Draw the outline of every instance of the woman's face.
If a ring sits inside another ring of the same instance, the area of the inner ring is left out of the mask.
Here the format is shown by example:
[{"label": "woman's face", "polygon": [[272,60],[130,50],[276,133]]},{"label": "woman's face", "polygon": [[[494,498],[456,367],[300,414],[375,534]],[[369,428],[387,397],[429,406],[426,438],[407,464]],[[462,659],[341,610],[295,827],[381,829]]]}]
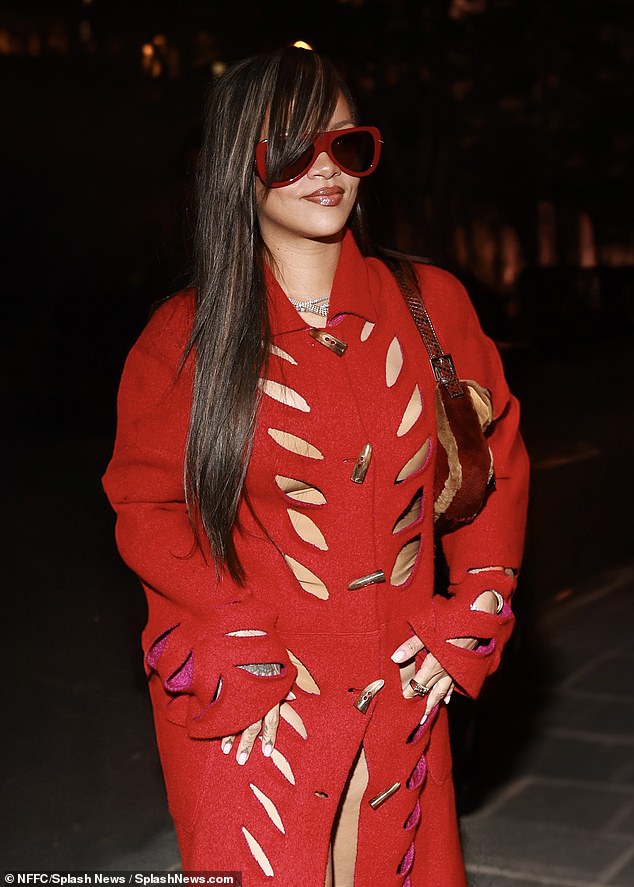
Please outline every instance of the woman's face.
[{"label": "woman's face", "polygon": [[[257,176],[255,182],[258,217],[263,240],[270,247],[299,240],[330,240],[337,237],[343,230],[356,201],[359,179],[342,172],[325,151],[316,157],[308,170],[300,179],[286,186],[267,190]],[[341,93],[328,127],[332,130],[350,127],[355,125],[348,105]]]}]

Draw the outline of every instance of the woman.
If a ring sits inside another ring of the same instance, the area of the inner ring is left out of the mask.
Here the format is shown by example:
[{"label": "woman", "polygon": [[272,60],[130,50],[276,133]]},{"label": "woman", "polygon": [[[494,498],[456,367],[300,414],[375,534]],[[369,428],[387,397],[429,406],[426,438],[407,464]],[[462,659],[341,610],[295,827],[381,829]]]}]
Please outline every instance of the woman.
[{"label": "woman", "polygon": [[527,461],[518,431],[518,408],[506,385],[495,346],[483,334],[464,290],[452,275],[428,265],[416,266],[420,285],[442,344],[455,355],[461,374],[491,389],[496,421],[490,439],[498,485],[476,520],[441,538],[451,580],[450,599],[434,595],[433,481],[435,456],[435,382],[418,332],[391,272],[364,245],[358,198],[361,179],[375,169],[381,147],[376,129],[360,127],[347,87],[327,62],[312,52],[290,49],[235,65],[213,85],[200,161],[196,288],[171,298],[157,310],[128,357],[121,384],[117,444],[103,484],[118,515],[117,538],[122,557],[143,581],[149,610],[143,641],[161,760],[185,869],[241,870],[247,885],[464,885],[465,879],[454,808],[446,709],[454,684],[473,697],[496,664],[513,619],[508,605],[520,563],[526,504]]}]

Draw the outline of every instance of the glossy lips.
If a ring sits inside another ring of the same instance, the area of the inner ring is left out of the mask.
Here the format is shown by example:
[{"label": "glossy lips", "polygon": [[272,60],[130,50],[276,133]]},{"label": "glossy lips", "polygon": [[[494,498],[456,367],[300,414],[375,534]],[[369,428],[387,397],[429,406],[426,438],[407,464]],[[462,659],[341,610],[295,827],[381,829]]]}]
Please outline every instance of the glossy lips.
[{"label": "glossy lips", "polygon": [[321,187],[310,194],[304,196],[304,199],[322,206],[338,206],[343,199],[344,191],[341,187],[337,186]]}]

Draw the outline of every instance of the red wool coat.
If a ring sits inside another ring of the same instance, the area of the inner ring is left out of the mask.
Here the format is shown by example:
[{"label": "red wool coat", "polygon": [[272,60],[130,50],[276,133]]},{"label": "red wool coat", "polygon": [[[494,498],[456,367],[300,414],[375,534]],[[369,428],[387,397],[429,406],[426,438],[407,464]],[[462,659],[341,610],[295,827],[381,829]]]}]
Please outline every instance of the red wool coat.
[{"label": "red wool coat", "polygon": [[[103,483],[117,515],[117,540],[122,557],[142,580],[150,609],[143,644],[169,803],[186,869],[242,870],[247,887],[270,884],[323,887],[333,821],[346,779],[362,743],[370,775],[359,818],[355,887],[459,887],[465,883],[454,805],[445,706],[417,729],[426,702],[402,698],[401,669],[389,658],[398,645],[415,632],[468,695],[476,696],[484,679],[497,665],[514,618],[507,604],[498,617],[469,609],[481,590],[493,587],[508,601],[515,582],[503,571],[469,572],[485,566],[519,567],[525,526],[528,462],[518,430],[518,406],[507,387],[496,347],[482,332],[465,290],[451,274],[429,265],[418,266],[422,292],[444,349],[453,354],[459,374],[491,389],[496,420],[489,442],[495,458],[496,487],[478,519],[441,539],[450,569],[450,599],[433,594],[433,484],[435,445],[434,379],[421,339],[392,276],[380,261],[362,257],[350,233],[346,234],[331,296],[327,333],[348,344],[342,356],[312,335],[270,273],[268,278],[273,345],[246,482],[252,506],[266,533],[243,504],[236,545],[248,575],[244,588],[215,575],[210,556],[195,545],[183,500],[183,460],[191,400],[192,361],[176,373],[195,310],[191,291],[178,294],[156,312],[129,355],[120,386],[117,443]],[[245,766],[221,752],[219,737],[236,733],[262,716],[292,688],[296,698],[283,704],[274,754],[265,759],[258,742]],[[272,661],[283,665],[279,677],[256,676],[239,666]],[[492,639],[473,653],[446,642],[461,635]],[[377,679],[385,683],[361,709],[354,704]],[[350,478],[368,442],[373,447],[354,483]],[[397,784],[396,790],[375,810],[368,801]]]}]

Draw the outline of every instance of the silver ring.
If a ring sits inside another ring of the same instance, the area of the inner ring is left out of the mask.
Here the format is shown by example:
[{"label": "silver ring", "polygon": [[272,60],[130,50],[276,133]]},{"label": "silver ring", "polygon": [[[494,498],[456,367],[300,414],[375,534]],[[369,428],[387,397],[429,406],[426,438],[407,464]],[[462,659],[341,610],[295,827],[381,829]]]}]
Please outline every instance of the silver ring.
[{"label": "silver ring", "polygon": [[416,695],[423,697],[429,693],[431,688],[419,683],[412,678],[409,682],[409,685]]}]

